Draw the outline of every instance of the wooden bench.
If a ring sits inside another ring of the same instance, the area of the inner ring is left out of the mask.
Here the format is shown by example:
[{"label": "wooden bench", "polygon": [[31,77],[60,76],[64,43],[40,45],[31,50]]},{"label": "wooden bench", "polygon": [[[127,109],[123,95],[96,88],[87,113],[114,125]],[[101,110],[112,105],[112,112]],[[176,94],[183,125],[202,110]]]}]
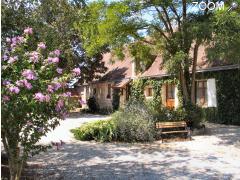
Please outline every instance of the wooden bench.
[{"label": "wooden bench", "polygon": [[185,133],[190,140],[191,140],[191,132],[189,127],[187,127],[187,125],[185,121],[180,121],[176,122],[160,122],[156,123],[156,129],[161,131],[157,131],[160,133],[160,136],[163,142],[163,135],[166,134],[170,134]]}]

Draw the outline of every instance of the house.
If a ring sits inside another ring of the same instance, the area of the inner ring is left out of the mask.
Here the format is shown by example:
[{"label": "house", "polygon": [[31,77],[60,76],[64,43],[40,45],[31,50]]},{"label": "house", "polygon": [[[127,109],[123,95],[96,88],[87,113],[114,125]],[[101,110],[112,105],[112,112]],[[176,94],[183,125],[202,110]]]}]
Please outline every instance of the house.
[{"label": "house", "polygon": [[[80,85],[79,84],[78,91],[83,101],[87,101],[88,97],[94,96],[99,104],[100,108],[106,109],[112,109],[113,93],[118,90],[120,93],[120,106],[126,103],[129,97],[130,91],[130,82],[137,78],[159,79],[165,78],[170,76],[164,68],[161,68],[162,64],[162,60],[161,56],[156,57],[155,61],[152,64],[146,71],[140,74],[136,74],[136,67],[134,61],[127,53],[123,61],[117,61],[113,62],[111,61],[112,57],[110,53],[106,53],[103,57],[105,64],[108,69],[106,73],[102,74],[100,79]],[[196,104],[202,107],[218,107],[217,89],[217,85],[216,81],[219,81],[216,76],[218,74],[223,74],[231,72],[239,72],[240,66],[239,64],[231,65],[220,61],[208,62],[206,56],[204,47],[200,47],[199,49],[197,65],[196,92]],[[166,83],[162,85],[161,96],[162,100],[162,104],[168,107],[176,108],[179,104],[178,95],[178,90],[175,84]],[[153,99],[153,87],[147,85],[144,89],[144,94],[146,99]],[[239,87],[239,84],[235,85]]]},{"label": "house", "polygon": [[[130,88],[129,84],[132,79],[136,78],[135,67],[135,63],[134,63],[132,58],[130,58],[129,54],[126,58],[121,61],[117,61],[113,62],[112,59],[112,55],[109,53],[107,53],[103,55],[103,59],[102,60],[105,64],[105,65],[108,69],[105,73],[101,75],[101,78],[97,80],[93,80],[92,82],[85,83],[78,86],[77,90],[79,93],[83,102],[87,102],[87,99],[93,95],[96,99],[100,108],[103,109],[112,109],[112,104],[114,91],[119,91],[119,99],[120,105],[122,105],[126,103],[128,99],[129,95]],[[83,107],[83,108],[86,107],[86,103]]]}]

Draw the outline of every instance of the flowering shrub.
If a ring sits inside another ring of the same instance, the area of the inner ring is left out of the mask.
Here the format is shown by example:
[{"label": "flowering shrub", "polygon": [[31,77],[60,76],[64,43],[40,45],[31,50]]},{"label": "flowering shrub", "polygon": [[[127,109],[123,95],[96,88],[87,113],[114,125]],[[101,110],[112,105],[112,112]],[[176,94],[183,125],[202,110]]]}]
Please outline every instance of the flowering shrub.
[{"label": "flowering shrub", "polygon": [[22,165],[30,155],[34,155],[42,151],[47,149],[47,146],[42,146],[36,144],[46,133],[57,126],[60,120],[66,117],[69,108],[68,98],[72,93],[63,91],[66,86],[66,83],[69,79],[80,75],[80,68],[74,68],[72,72],[65,72],[65,70],[59,67],[58,64],[61,60],[61,53],[58,49],[47,54],[45,42],[39,42],[36,51],[26,52],[26,48],[28,50],[30,37],[33,32],[31,28],[24,29],[24,31],[24,35],[6,39],[6,44],[3,48],[2,65],[2,97],[1,101],[2,107],[2,125],[1,129],[2,141],[9,158],[9,164],[11,179],[19,179],[21,173]]}]

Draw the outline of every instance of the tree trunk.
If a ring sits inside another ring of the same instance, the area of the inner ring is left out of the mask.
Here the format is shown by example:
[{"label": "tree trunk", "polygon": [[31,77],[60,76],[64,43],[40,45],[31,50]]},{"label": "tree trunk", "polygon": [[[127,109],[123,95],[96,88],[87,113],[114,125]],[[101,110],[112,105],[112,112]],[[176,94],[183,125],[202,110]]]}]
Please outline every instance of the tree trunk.
[{"label": "tree trunk", "polygon": [[184,76],[184,74],[181,67],[180,66],[179,74],[180,86],[181,84],[183,95],[183,102],[184,100],[183,105],[187,103],[188,101],[189,103],[189,94],[187,88],[187,84],[186,80]]},{"label": "tree trunk", "polygon": [[199,43],[196,43],[194,47],[193,61],[192,68],[192,73],[191,88],[191,103],[194,104],[195,104],[195,85],[196,73],[197,57],[198,53]]},{"label": "tree trunk", "polygon": [[23,160],[21,160],[20,153],[20,148],[18,146],[18,142],[13,142],[9,143],[9,138],[7,138],[5,133],[2,133],[2,143],[3,141],[4,148],[6,152],[8,157],[8,161],[10,174],[10,180],[20,180],[22,169],[23,164]]}]

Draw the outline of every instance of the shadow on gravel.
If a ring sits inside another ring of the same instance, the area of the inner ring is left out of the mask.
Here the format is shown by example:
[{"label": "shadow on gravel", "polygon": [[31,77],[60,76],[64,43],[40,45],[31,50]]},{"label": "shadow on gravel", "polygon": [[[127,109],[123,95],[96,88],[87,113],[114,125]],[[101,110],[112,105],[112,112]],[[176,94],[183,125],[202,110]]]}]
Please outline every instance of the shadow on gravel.
[{"label": "shadow on gravel", "polygon": [[121,179],[176,179],[231,179],[232,175],[212,169],[200,168],[202,169],[189,169],[188,163],[191,163],[191,159],[195,158],[200,162],[208,163],[209,162],[218,162],[218,158],[214,156],[204,157],[194,157],[190,155],[187,149],[175,149],[168,147],[168,144],[162,144],[158,143],[150,144],[145,144],[107,143],[85,142],[81,142],[76,144],[66,144],[61,150],[57,151],[53,149],[43,155],[41,155],[33,162],[39,164],[35,171],[40,179],[105,179],[103,180]]}]

